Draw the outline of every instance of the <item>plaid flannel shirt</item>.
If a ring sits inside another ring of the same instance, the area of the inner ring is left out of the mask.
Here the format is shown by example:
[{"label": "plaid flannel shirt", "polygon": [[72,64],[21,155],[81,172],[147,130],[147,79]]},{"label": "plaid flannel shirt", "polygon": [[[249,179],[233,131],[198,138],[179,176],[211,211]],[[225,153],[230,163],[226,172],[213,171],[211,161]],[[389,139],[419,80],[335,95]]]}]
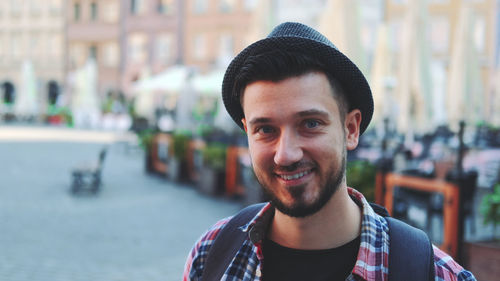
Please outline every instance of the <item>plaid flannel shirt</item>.
[{"label": "plaid flannel shirt", "polygon": [[[383,281],[388,280],[388,266],[389,238],[387,220],[375,213],[362,194],[349,187],[349,194],[363,206],[363,213],[361,233],[361,242],[356,263],[351,273],[345,281],[358,281],[362,280],[371,281]],[[261,280],[263,263],[262,246],[262,241],[252,241],[249,236],[243,243],[240,249],[228,267],[221,280],[231,281],[242,280]],[[183,277],[183,281],[199,281],[201,277],[208,252],[217,235],[222,228],[231,218],[227,218],[218,222],[197,241],[187,259]],[[475,277],[469,271],[465,270],[450,257],[438,248],[434,247],[436,281],[475,281]],[[241,227],[242,231],[247,232],[258,231],[265,234],[273,213],[271,205],[267,204],[249,223]]]}]

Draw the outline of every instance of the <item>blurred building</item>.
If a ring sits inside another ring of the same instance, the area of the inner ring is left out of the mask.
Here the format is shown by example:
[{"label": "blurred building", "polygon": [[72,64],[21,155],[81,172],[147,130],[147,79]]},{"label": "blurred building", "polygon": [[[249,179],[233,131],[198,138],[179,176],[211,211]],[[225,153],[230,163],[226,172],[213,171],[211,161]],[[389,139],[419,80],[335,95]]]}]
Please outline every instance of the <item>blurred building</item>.
[{"label": "blurred building", "polygon": [[67,49],[66,60],[67,82],[71,85],[71,76],[78,70],[82,69],[89,59],[95,60],[97,67],[98,82],[97,80],[99,96],[103,97],[106,92],[119,90],[120,85],[121,73],[120,69],[121,57],[121,53],[120,42],[122,30],[122,19],[121,15],[123,9],[120,0],[69,0],[66,9],[66,45]]},{"label": "blurred building", "polygon": [[201,71],[206,71],[218,65],[222,67],[226,66],[232,57],[239,52],[246,46],[246,42],[245,38],[251,24],[252,12],[256,1],[252,1],[244,0],[240,1],[232,0],[186,0],[183,17],[185,21],[184,26],[184,63],[187,65],[197,66]]},{"label": "blurred building", "polygon": [[[422,2],[425,7],[427,15],[425,24],[427,37],[426,39],[430,47],[430,70],[433,76],[433,88],[446,93],[448,86],[453,49],[458,47],[455,42],[459,33],[460,17],[463,5],[468,5],[471,21],[468,25],[471,29],[471,40],[467,42],[474,50],[480,70],[479,69],[480,82],[485,93],[481,94],[483,101],[486,120],[493,113],[487,105],[491,103],[486,92],[491,79],[492,64],[495,60],[495,33],[497,29],[497,0],[428,0]],[[411,6],[412,0],[385,0],[384,17],[389,26],[390,38],[390,47],[397,55],[401,53],[404,38],[403,25],[407,11]],[[450,107],[449,103],[443,106]],[[470,65],[464,65],[465,69]]]},{"label": "blurred building", "polygon": [[50,100],[54,102],[61,90],[64,78],[64,9],[65,1],[61,0],[38,1],[34,0],[24,1],[0,1],[0,105],[6,102],[15,103],[21,92],[23,75],[22,65],[30,65],[29,69],[35,74],[35,79],[32,83],[35,89],[34,96],[40,113],[44,113],[47,104]]},{"label": "blurred building", "polygon": [[122,91],[127,93],[132,82],[138,80],[143,69],[147,68],[153,73],[163,70],[168,66],[182,61],[182,47],[181,43],[182,29],[180,13],[182,13],[182,1],[178,0],[70,0],[66,11],[67,17],[67,45],[69,50],[66,62],[69,73],[82,67],[89,58],[95,59],[98,65],[99,81],[99,93],[101,97],[110,92]]},{"label": "blurred building", "polygon": [[121,0],[122,10],[122,22],[123,32],[120,42],[121,55],[120,64],[120,68],[122,72],[121,89],[126,92],[130,89],[131,83],[137,80],[146,69],[153,74],[157,73],[174,64],[181,64],[183,60],[183,8],[184,1],[178,0]]}]

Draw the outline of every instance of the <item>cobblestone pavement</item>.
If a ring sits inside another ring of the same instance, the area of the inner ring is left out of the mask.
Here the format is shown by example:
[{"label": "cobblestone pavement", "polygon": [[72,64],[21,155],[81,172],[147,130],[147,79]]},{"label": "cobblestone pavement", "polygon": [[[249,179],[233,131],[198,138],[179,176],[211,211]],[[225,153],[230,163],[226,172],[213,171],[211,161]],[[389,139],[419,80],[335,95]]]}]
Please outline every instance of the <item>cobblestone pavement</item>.
[{"label": "cobblestone pavement", "polygon": [[27,142],[11,141],[0,139],[0,280],[5,281],[74,281],[100,280],[107,281],[164,280],[180,280],[186,256],[194,241],[211,225],[217,220],[232,214],[241,208],[241,203],[225,199],[209,198],[198,193],[193,186],[174,184],[161,177],[148,175],[144,172],[142,151],[138,150],[127,151],[123,144],[111,144],[104,165],[102,191],[95,196],[83,194],[79,196],[71,195],[69,191],[71,167],[82,162],[96,159],[99,151],[105,144],[97,142],[65,142],[61,139],[38,141],[31,139]]}]

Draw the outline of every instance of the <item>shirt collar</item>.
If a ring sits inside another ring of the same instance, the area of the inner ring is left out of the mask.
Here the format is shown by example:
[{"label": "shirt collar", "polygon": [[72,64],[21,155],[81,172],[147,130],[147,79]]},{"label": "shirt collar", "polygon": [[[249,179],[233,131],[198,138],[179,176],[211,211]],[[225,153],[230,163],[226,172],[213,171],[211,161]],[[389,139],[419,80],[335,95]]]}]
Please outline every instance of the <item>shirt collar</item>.
[{"label": "shirt collar", "polygon": [[[388,269],[388,229],[386,221],[374,211],[363,195],[355,189],[348,187],[348,192],[350,196],[362,210],[361,235],[361,241],[356,263],[354,268],[351,274],[359,276],[363,280],[384,280],[387,275]],[[251,221],[239,228],[243,231],[247,233],[251,242],[255,245],[259,244],[264,239],[271,221],[274,218],[275,208],[268,202],[255,216]],[[376,267],[374,268],[375,261],[378,261]]]}]

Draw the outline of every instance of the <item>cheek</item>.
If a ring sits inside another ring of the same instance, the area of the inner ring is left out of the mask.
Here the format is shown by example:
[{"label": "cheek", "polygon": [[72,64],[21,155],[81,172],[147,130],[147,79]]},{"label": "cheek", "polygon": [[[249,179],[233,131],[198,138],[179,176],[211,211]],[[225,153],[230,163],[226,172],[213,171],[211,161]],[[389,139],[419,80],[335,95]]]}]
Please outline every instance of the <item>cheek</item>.
[{"label": "cheek", "polygon": [[249,151],[252,163],[254,167],[262,168],[273,163],[273,155],[272,150],[269,145],[265,145],[259,144],[249,141]]}]

